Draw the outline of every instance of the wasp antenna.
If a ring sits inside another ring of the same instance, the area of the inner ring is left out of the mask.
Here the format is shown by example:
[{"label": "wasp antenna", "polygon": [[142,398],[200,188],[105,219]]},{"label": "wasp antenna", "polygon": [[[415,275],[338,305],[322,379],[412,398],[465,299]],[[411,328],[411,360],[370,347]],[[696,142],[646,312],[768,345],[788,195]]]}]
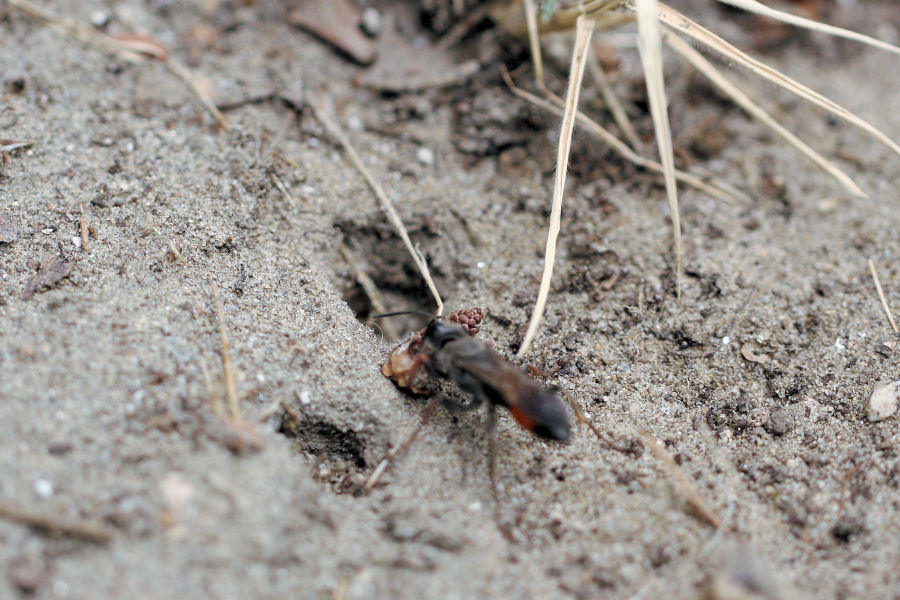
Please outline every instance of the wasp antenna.
[{"label": "wasp antenna", "polygon": [[395,316],[405,315],[409,315],[413,314],[426,317],[427,318],[435,318],[431,314],[424,311],[416,310],[408,310],[404,311],[399,311],[380,314],[374,315],[370,315],[368,319],[374,319],[390,317]]}]

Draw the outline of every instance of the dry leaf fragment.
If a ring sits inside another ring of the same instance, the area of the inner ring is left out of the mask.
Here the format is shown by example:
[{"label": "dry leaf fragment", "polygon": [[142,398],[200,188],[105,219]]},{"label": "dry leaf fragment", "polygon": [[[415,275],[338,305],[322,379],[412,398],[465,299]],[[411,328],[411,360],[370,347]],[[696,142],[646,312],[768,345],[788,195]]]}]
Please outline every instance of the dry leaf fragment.
[{"label": "dry leaf fragment", "polygon": [[109,36],[125,49],[152,57],[165,62],[169,57],[168,51],[164,45],[151,37],[134,34],[120,34]]},{"label": "dry leaf fragment", "polygon": [[479,64],[477,60],[466,60],[458,64],[444,46],[434,44],[416,45],[411,43],[398,32],[395,22],[386,25],[381,35],[379,45],[379,59],[377,63],[357,77],[355,83],[364,87],[381,91],[400,93],[458,85],[479,71]]},{"label": "dry leaf fragment", "polygon": [[747,341],[741,347],[740,352],[743,358],[748,361],[761,364],[769,361],[770,357],[763,353],[763,347],[752,341]]},{"label": "dry leaf fragment", "polygon": [[71,272],[72,265],[66,258],[57,258],[53,263],[48,266],[41,269],[31,280],[26,287],[23,293],[23,299],[29,299],[41,289],[50,287],[57,283],[67,276]]},{"label": "dry leaf fragment", "polygon": [[19,232],[18,224],[14,216],[10,213],[6,211],[0,211],[0,243],[11,243],[17,239]]},{"label": "dry leaf fragment", "polygon": [[32,146],[36,143],[36,140],[31,139],[27,140],[0,139],[0,152],[6,153],[11,152]]},{"label": "dry leaf fragment", "polygon": [[287,16],[288,23],[306,30],[347,55],[359,64],[368,65],[374,61],[377,53],[375,44],[362,33],[359,27],[362,20],[361,11],[347,0],[299,0]]}]

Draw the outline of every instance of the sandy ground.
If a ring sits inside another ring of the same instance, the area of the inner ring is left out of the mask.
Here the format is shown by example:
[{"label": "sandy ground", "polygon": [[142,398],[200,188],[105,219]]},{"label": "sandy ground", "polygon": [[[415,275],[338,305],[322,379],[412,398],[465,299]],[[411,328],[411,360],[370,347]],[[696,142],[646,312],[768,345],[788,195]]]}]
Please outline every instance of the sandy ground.
[{"label": "sandy ground", "polygon": [[[499,80],[498,59],[521,60],[522,48],[490,30],[467,45],[483,53],[484,69],[464,86],[388,97],[352,86],[361,69],[284,21],[285,4],[224,2],[210,15],[193,2],[44,2],[54,12],[87,21],[95,10],[111,11],[110,31],[144,30],[209,79],[232,127],[222,132],[183,84],[157,62],[134,64],[81,44],[0,5],[0,62],[3,66],[2,138],[38,140],[32,148],[11,155],[0,176],[0,208],[19,232],[0,248],[0,503],[104,527],[112,539],[101,544],[0,519],[0,597],[443,598],[695,597],[726,581],[771,597],[898,597],[900,515],[900,421],[867,422],[863,407],[876,381],[900,378],[893,336],[874,290],[866,259],[876,260],[889,303],[900,310],[898,158],[869,138],[743,73],[736,74],[783,122],[847,170],[870,196],[856,199],[673,63],[669,78],[677,143],[696,171],[722,178],[751,196],[749,201],[726,203],[683,189],[686,280],[683,300],[675,299],[668,216],[661,184],[577,131],[556,279],[544,326],[527,360],[620,444],[633,446],[641,429],[657,437],[724,520],[718,530],[693,515],[668,470],[650,453],[611,450],[582,426],[568,445],[545,444],[502,415],[499,427],[499,527],[488,474],[484,412],[437,412],[412,448],[367,496],[351,494],[387,451],[417,428],[425,399],[402,394],[378,370],[393,342],[359,319],[371,309],[354,272],[361,268],[384,294],[388,308],[429,307],[423,285],[372,195],[303,102],[328,96],[365,162],[387,188],[412,236],[430,261],[448,308],[483,306],[488,314],[480,336],[508,355],[520,341],[537,290],[553,166],[555,120],[511,96]],[[898,60],[889,54],[800,34],[764,57],[900,139]],[[244,426],[237,428],[214,414],[225,389],[213,283],[221,290]],[[895,3],[885,0],[831,15],[841,23],[896,42],[900,36]],[[633,50],[623,49],[618,83],[646,140],[651,139]],[[747,43],[733,14],[706,8],[696,17]],[[25,290],[42,267],[68,275],[26,299]],[[77,247],[82,211],[92,231],[87,250]],[[219,32],[204,45],[196,38],[202,24]]]}]

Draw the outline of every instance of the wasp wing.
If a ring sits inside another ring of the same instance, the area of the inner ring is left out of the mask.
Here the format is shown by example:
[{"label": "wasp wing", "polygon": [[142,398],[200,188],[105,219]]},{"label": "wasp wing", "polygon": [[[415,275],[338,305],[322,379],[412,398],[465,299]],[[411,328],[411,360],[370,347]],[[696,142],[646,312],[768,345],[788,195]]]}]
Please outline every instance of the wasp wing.
[{"label": "wasp wing", "polygon": [[545,438],[563,441],[569,440],[570,430],[568,416],[563,402],[551,391],[524,373],[496,352],[477,340],[466,338],[458,340],[451,354],[450,362],[454,368],[454,379],[468,392],[485,395],[492,402],[506,407],[517,421],[525,428]]}]

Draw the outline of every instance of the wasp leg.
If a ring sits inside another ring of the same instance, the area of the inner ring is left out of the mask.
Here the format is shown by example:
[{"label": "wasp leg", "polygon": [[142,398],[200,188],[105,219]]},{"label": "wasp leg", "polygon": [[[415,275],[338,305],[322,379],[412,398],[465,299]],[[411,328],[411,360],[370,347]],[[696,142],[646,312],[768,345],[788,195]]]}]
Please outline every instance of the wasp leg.
[{"label": "wasp leg", "polygon": [[499,504],[496,483],[496,465],[497,461],[496,452],[496,427],[497,423],[496,406],[490,402],[488,410],[488,418],[487,422],[488,438],[489,464],[489,474],[491,481],[492,489],[495,502]]},{"label": "wasp leg", "polygon": [[498,490],[496,481],[497,461],[496,433],[497,426],[496,405],[489,402],[487,426],[488,431],[489,471],[494,507],[494,518],[499,531],[508,542],[515,543],[515,539],[509,526],[502,521],[501,516],[501,501]]},{"label": "wasp leg", "polygon": [[361,488],[355,491],[353,495],[358,495],[369,492],[377,483],[392,462],[407,451],[417,438],[421,432],[427,425],[437,406],[437,399],[433,399],[426,406],[422,412],[420,424],[404,442],[394,447],[379,463]]}]

